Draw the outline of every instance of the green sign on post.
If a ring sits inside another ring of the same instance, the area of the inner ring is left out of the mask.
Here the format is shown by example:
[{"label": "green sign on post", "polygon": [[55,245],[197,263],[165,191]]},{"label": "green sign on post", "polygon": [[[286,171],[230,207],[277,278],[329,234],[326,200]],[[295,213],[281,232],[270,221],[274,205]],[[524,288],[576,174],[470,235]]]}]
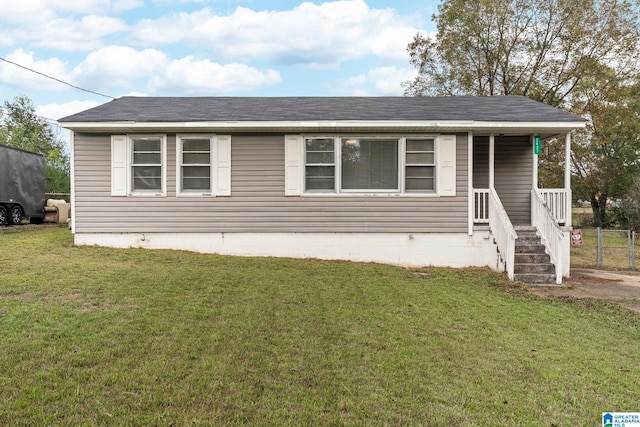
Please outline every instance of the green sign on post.
[{"label": "green sign on post", "polygon": [[540,155],[541,153],[542,143],[540,135],[535,135],[534,138],[534,145],[533,143],[534,149],[534,154],[536,155]]}]

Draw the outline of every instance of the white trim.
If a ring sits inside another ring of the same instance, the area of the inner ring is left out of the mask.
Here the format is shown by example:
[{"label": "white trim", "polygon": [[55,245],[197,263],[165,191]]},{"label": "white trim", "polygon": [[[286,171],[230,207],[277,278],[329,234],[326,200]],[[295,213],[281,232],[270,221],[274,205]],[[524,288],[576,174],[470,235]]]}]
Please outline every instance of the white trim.
[{"label": "white trim", "polygon": [[[215,196],[213,175],[216,169],[215,154],[216,145],[214,142],[214,135],[210,134],[194,134],[176,134],[176,197],[210,197]],[[197,139],[209,139],[209,165],[210,169],[209,178],[209,192],[187,191],[182,191],[182,144],[184,139]]]},{"label": "white trim", "polygon": [[465,233],[80,233],[75,235],[75,245],[94,245],[123,248],[170,249],[241,256],[256,256],[310,258],[364,262],[378,262],[388,264],[408,266],[433,266],[454,267],[487,266],[499,270],[495,246],[490,238],[487,230],[469,236]]},{"label": "white trim", "polygon": [[[375,193],[383,195],[387,194],[392,195],[402,194],[402,185],[400,181],[402,173],[401,170],[404,164],[404,157],[401,150],[403,137],[395,134],[386,135],[384,134],[376,134],[366,135],[356,133],[352,134],[343,134],[335,138],[336,148],[335,162],[336,174],[336,194],[363,195]],[[397,150],[397,165],[398,169],[397,176],[398,181],[397,188],[387,189],[346,189],[342,188],[342,173],[343,169],[342,152],[343,141],[347,140],[346,145],[348,145],[348,139],[377,140],[395,141]]]},{"label": "white trim", "polygon": [[304,138],[300,135],[284,135],[285,160],[285,196],[300,196],[304,191]]},{"label": "white trim", "polygon": [[495,182],[495,136],[492,132],[489,137],[489,189],[494,188]]},{"label": "white trim", "polygon": [[70,133],[70,197],[71,211],[70,226],[72,233],[75,232],[75,216],[76,208],[75,185],[75,134],[72,130]]},{"label": "white trim", "polygon": [[[441,172],[439,166],[440,161],[439,154],[442,153],[440,141],[441,135],[435,134],[429,135],[416,135],[404,136],[400,138],[399,151],[400,162],[399,163],[401,190],[402,195],[409,195],[413,194],[420,195],[435,195],[440,196],[444,195],[439,191],[438,184],[440,180],[440,174]],[[407,140],[424,140],[433,140],[433,163],[423,163],[412,165],[410,163],[408,167],[417,166],[433,167],[433,174],[432,178],[433,182],[433,189],[429,190],[415,191],[406,191],[407,151]]]},{"label": "white trim", "polygon": [[[397,133],[383,134],[344,133],[340,135],[327,135],[317,134],[301,135],[299,145],[301,152],[297,153],[286,143],[285,154],[287,165],[292,164],[296,158],[300,160],[300,169],[297,173],[301,187],[300,192],[289,191],[285,195],[307,196],[316,197],[320,196],[339,197],[349,196],[368,197],[384,196],[419,197],[455,196],[456,147],[456,135],[420,134],[406,136]],[[396,140],[398,149],[398,189],[393,189],[368,190],[364,189],[342,189],[342,140],[352,138]],[[435,169],[433,190],[415,191],[406,192],[405,186],[406,164],[406,139],[434,139],[434,164]],[[306,190],[305,174],[306,170],[306,147],[304,142],[308,139],[334,139],[334,161],[335,185],[333,190]],[[446,191],[438,187],[439,183],[442,179],[443,170],[438,164],[449,164],[449,168],[453,171],[453,191]],[[453,159],[441,159],[443,139],[453,143]],[[285,170],[287,189],[289,188],[289,181],[293,176],[293,166],[288,166]],[[299,135],[286,135],[287,142],[291,136],[291,143],[294,144],[293,137]]]},{"label": "white trim", "polygon": [[533,155],[533,159],[532,174],[533,176],[532,181],[532,188],[538,188],[538,165],[539,157],[536,153],[535,155],[534,144],[534,135],[530,135],[529,139],[532,149]]},{"label": "white trim", "polygon": [[415,192],[403,193],[397,191],[391,192],[381,192],[371,193],[363,192],[360,190],[346,190],[340,193],[328,192],[306,192],[300,195],[302,197],[354,197],[397,197],[402,198],[406,197],[411,198],[437,198],[441,196],[434,191],[430,192],[419,193]]},{"label": "white trim", "polygon": [[468,161],[467,166],[468,188],[468,235],[473,235],[474,219],[475,216],[474,213],[475,204],[473,192],[474,188],[473,177],[474,166],[473,159],[474,155],[473,142],[473,131],[469,131],[467,137],[467,151]]},{"label": "white trim", "polygon": [[231,154],[231,135],[217,135],[215,139],[215,164],[215,172],[217,179],[215,180],[213,188],[216,196],[231,196],[231,171],[232,167]]},{"label": "white trim", "polygon": [[441,196],[456,196],[457,187],[457,178],[456,174],[457,168],[457,139],[456,135],[440,135],[436,140],[436,172],[437,180],[436,182],[437,194]]},{"label": "white trim", "polygon": [[111,135],[110,154],[110,172],[111,176],[110,183],[110,195],[116,197],[127,196],[129,192],[129,153],[129,143],[126,135]]},{"label": "white trim", "polygon": [[476,130],[497,130],[508,131],[515,130],[520,133],[522,129],[548,129],[563,133],[572,130],[586,127],[586,121],[518,122],[488,121],[455,121],[441,120],[437,121],[399,120],[351,120],[337,121],[223,121],[189,122],[143,122],[127,121],[105,122],[60,122],[62,127],[70,129],[165,129],[169,128],[182,129],[193,129],[204,131],[211,129],[228,129],[232,130],[253,129],[299,129],[303,131],[310,128],[334,129],[339,128],[369,128],[380,131],[386,128],[409,128],[421,130],[430,129],[434,132],[453,129],[461,131]]},{"label": "white trim", "polygon": [[[127,195],[133,197],[167,197],[167,134],[127,134],[127,141],[128,158],[127,163]],[[161,187],[160,192],[133,190],[133,176],[132,172],[133,160],[133,139],[141,139],[144,138],[161,138]]]},{"label": "white trim", "polygon": [[571,167],[571,134],[572,133],[568,132],[565,137],[565,159],[564,182],[564,187],[567,191],[571,189],[571,175],[570,171]]}]

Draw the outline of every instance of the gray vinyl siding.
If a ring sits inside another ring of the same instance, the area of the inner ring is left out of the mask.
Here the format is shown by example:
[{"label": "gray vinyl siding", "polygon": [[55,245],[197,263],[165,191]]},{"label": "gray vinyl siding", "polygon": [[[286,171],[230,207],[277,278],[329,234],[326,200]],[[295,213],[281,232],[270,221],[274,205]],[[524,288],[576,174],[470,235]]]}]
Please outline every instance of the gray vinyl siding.
[{"label": "gray vinyl siding", "polygon": [[489,188],[489,137],[478,137],[474,137],[473,150],[473,187],[479,189],[485,189]]},{"label": "gray vinyl siding", "polygon": [[495,187],[510,218],[513,224],[531,225],[531,190],[533,186],[533,152],[529,136],[521,137],[501,137],[496,144],[495,163],[500,166],[495,168]]},{"label": "gray vinyl siding", "polygon": [[[531,203],[530,194],[533,184],[533,154],[529,136],[495,137],[495,188],[512,223],[520,225],[530,224],[531,219],[530,212]],[[474,165],[473,184],[475,188],[489,188],[489,137],[474,137]]]},{"label": "gray vinyl siding", "polygon": [[467,232],[467,136],[463,134],[457,136],[457,189],[455,197],[349,196],[307,196],[285,197],[284,154],[284,135],[231,135],[231,169],[232,195],[228,197],[176,197],[176,171],[175,134],[169,134],[167,140],[167,197],[112,197],[110,191],[110,135],[76,133],[74,137],[75,199],[75,230],[80,233],[123,232],[391,232]]}]

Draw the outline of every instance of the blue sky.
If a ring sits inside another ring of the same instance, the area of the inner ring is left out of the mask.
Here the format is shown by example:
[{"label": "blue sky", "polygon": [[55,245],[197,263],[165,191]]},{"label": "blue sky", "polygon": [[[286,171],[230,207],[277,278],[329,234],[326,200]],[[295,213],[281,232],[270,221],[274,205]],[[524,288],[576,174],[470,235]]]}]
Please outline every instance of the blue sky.
[{"label": "blue sky", "polygon": [[[420,0],[311,0],[306,2],[290,0],[17,0],[0,0],[0,57],[86,89],[115,97],[126,95],[164,96],[295,96],[402,95],[401,82],[411,79],[415,72],[410,65],[406,47],[417,32],[428,34],[436,29],[430,18],[437,8],[438,1]],[[25,93],[32,99],[39,115],[55,119],[107,102],[108,98],[74,89],[0,60],[0,102]]]}]

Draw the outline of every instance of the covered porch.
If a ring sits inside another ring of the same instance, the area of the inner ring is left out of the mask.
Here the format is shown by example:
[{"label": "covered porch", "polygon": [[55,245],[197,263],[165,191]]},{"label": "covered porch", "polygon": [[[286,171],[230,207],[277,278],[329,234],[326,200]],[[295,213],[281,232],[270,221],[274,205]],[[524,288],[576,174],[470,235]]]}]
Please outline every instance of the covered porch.
[{"label": "covered porch", "polygon": [[[519,239],[518,230],[533,229],[538,236],[554,267],[555,283],[562,284],[562,277],[569,276],[570,258],[571,203],[570,166],[571,134],[568,132],[560,135],[541,135],[537,133],[514,135],[495,134],[481,135],[469,135],[469,160],[470,164],[469,195],[469,233],[488,229],[497,247],[499,268],[505,270],[512,281],[516,278],[516,243]],[[564,188],[538,188],[538,153],[536,147],[538,137],[542,143],[551,138],[563,138],[565,149]]]}]

